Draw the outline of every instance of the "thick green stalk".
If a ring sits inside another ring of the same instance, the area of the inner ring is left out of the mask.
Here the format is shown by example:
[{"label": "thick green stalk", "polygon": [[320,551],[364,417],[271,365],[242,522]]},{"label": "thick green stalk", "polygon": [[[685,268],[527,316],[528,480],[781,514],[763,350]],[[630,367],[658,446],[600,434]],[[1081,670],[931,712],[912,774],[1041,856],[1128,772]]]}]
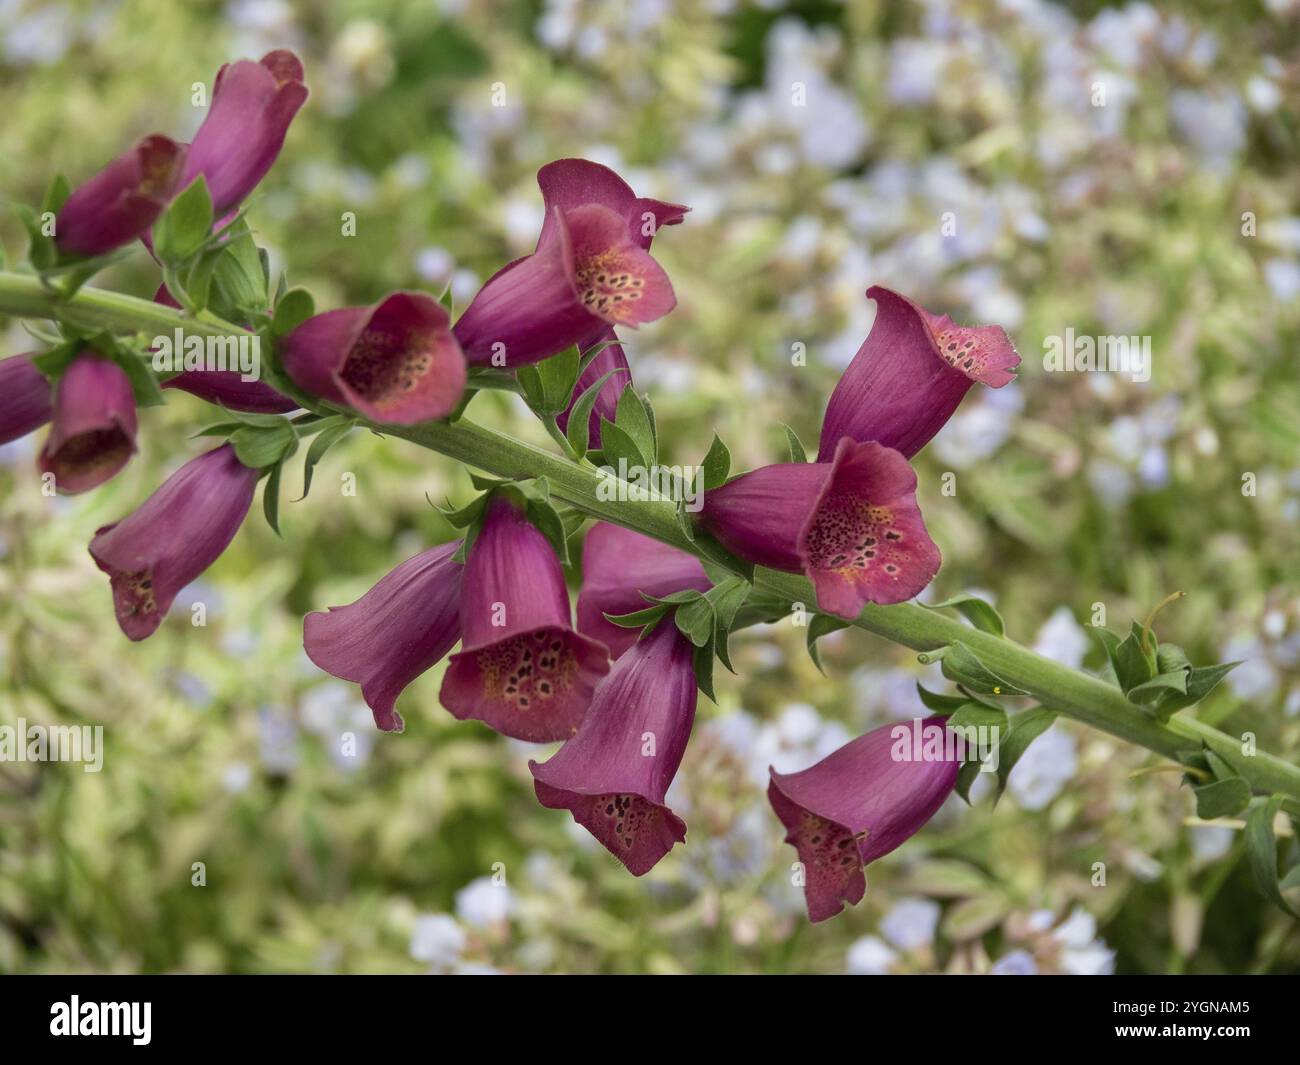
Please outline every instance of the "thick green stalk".
[{"label": "thick green stalk", "polygon": [[[1266,753],[1245,756],[1237,739],[1182,713],[1163,724],[1127,700],[1119,689],[1091,675],[1056,663],[1010,640],[979,631],[949,616],[912,603],[889,606],[868,605],[852,624],[917,651],[933,650],[961,639],[994,672],[1056,712],[1170,758],[1205,744],[1228,760],[1259,791],[1290,796],[1289,808],[1300,811],[1300,768]],[[698,556],[703,551],[681,530],[673,503],[663,498],[635,498],[636,490],[623,484],[622,500],[608,489],[621,483],[592,467],[462,419],[454,424],[435,422],[412,427],[370,426],[383,434],[399,437],[502,478],[546,477],[553,496],[589,515],[631,528]],[[150,301],[86,287],[68,300],[48,291],[34,276],[0,272],[0,313],[23,317],[55,318],[83,325],[129,332],[170,332],[177,327],[209,335],[232,335],[244,330],[206,315],[197,319]],[[815,604],[815,595],[809,582],[800,576],[761,569],[754,575],[755,587],[787,603]]]}]

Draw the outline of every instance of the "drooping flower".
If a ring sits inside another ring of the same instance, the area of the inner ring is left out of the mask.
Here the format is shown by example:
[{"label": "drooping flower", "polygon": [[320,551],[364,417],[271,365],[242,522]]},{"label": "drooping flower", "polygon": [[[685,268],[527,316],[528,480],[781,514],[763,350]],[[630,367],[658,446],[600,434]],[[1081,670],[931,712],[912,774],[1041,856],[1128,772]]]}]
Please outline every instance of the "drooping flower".
[{"label": "drooping flower", "polygon": [[928,584],[938,570],[941,555],[927,532],[915,496],[917,477],[901,453],[882,445],[842,439],[829,462],[776,464],[746,473],[704,495],[701,524],[729,550],[748,561],[779,570],[804,573],[814,584],[819,609],[842,617],[855,618],[866,602],[892,604],[912,598]]},{"label": "drooping flower", "polygon": [[373,713],[377,727],[385,731],[402,731],[404,721],[394,708],[397,697],[414,680],[442,659],[460,638],[459,604],[463,566],[452,558],[460,546],[460,541],[431,548],[401,563],[354,603],[307,615],[304,621],[304,649],[314,663],[332,675],[361,685],[362,694]]},{"label": "drooping flower", "polygon": [[948,316],[932,314],[892,290],[875,285],[865,294],[877,302],[877,314],[869,335],[838,382],[829,401],[821,432],[818,461],[829,461],[841,439],[878,442],[910,458],[924,447],[947,421],[975,381],[999,388],[1010,382],[1019,359],[1005,331],[999,326],[959,327]]},{"label": "drooping flower", "polygon": [[538,175],[546,212],[536,251],[507,265],[488,280],[455,325],[455,332],[470,364],[512,368],[544,359],[574,344],[588,345],[611,325],[639,326],[671,312],[676,300],[668,276],[647,252],[658,226],[680,223],[688,208],[637,196],[613,170],[583,159],[562,159],[543,166]]},{"label": "drooping flower", "polygon": [[0,445],[6,444],[28,434],[49,420],[53,413],[51,384],[35,365],[31,353],[16,355],[0,360]]},{"label": "drooping flower", "polygon": [[[281,394],[261,380],[245,380],[240,372],[232,369],[222,370],[193,369],[182,371],[162,384],[163,388],[180,389],[208,402],[220,405],[230,410],[254,413],[286,413],[298,409],[297,403]],[[154,302],[177,309],[181,306],[163,284],[155,293]]]},{"label": "drooping flower", "polygon": [[961,763],[942,717],[909,723],[884,725],[846,744],[806,770],[785,775],[770,769],[769,802],[787,830],[786,841],[795,847],[803,868],[805,895],[810,919],[817,923],[839,914],[843,904],[857,904],[866,892],[865,865],[894,850],[927,823],[954,789]]},{"label": "drooping flower", "polygon": [[134,452],[137,429],[136,407],[131,383],[125,372],[113,362],[91,351],[82,351],[70,364],[60,378],[55,390],[52,427],[39,456],[41,472],[54,475],[55,486],[60,492],[71,494],[89,490],[107,481],[124,467]]},{"label": "drooping flower", "polygon": [[179,591],[203,573],[224,551],[242,524],[252,501],[259,472],[241,464],[228,443],[190,461],[165,481],[137,510],[121,521],[98,529],[88,548],[98,567],[110,577],[116,615],[123,632],[132,640],[144,639],[157,629]]},{"label": "drooping flower", "polygon": [[572,629],[568,594],[559,560],[544,535],[529,522],[521,505],[500,493],[489,501],[481,530],[469,549],[463,579],[460,612],[463,649],[451,658],[441,689],[441,703],[458,719],[476,718],[504,735],[535,742],[566,740],[575,733],[586,712],[597,680],[609,670],[605,645]]},{"label": "drooping flower", "polygon": [[71,193],[55,217],[55,243],[63,252],[85,256],[101,255],[123,246],[146,234],[180,186],[178,181],[186,158],[186,146],[156,133],[144,138]]},{"label": "drooping flower", "polygon": [[688,589],[707,591],[712,584],[698,558],[643,534],[608,523],[598,522],[586,534],[583,550],[583,582],[577,605],[578,630],[610,648],[611,657],[618,658],[636,642],[638,630],[614,625],[603,616],[627,614],[646,608],[649,604],[642,594],[661,596]]},{"label": "drooping flower", "polygon": [[327,401],[352,408],[373,421],[392,424],[413,424],[446,416],[458,405],[468,376],[461,350],[449,328],[449,315],[435,299],[418,292],[396,292],[373,306],[343,308],[318,314],[303,323],[284,338],[280,352],[285,370],[301,388]]},{"label": "drooping flower", "polygon": [[242,60],[222,66],[215,78],[209,112],[191,144],[181,187],[188,186],[200,173],[205,177],[212,200],[214,217],[219,219],[238,206],[267,173],[280,153],[290,123],[308,96],[302,64],[294,52],[276,49],[258,61]]},{"label": "drooping flower", "polygon": [[681,761],[693,724],[698,692],[692,665],[693,648],[669,617],[621,657],[597,687],[590,710],[577,733],[546,763],[529,762],[538,799],[546,808],[565,809],[636,876],[645,874],[677,843],[685,841],[686,825],[663,801]]},{"label": "drooping flower", "polygon": [[631,373],[626,355],[612,327],[607,327],[592,340],[581,345],[581,354],[585,354],[598,344],[604,345],[578,377],[568,408],[557,417],[558,427],[566,433],[573,406],[587,390],[609,374],[597,394],[588,422],[588,446],[593,449],[601,447],[601,417],[615,421],[618,400],[626,386],[631,383]]}]

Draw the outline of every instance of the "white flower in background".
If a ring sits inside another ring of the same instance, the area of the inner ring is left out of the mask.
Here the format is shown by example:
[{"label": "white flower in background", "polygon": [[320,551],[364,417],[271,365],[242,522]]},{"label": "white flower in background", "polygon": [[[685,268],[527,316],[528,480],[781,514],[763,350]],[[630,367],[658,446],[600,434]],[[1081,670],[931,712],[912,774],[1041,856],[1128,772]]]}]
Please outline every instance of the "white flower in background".
[{"label": "white flower in background", "polygon": [[1091,645],[1089,638],[1068,607],[1060,606],[1038,630],[1033,648],[1039,654],[1076,669],[1080,667],[1084,657]]},{"label": "white flower in background", "polygon": [[455,258],[449,250],[441,247],[427,247],[417,252],[415,263],[416,271],[421,280],[430,285],[447,284],[455,268]]},{"label": "white flower in background", "polygon": [[1293,259],[1275,258],[1267,261],[1264,266],[1264,277],[1274,297],[1283,302],[1290,302],[1300,298],[1300,263]]},{"label": "white flower in background", "polygon": [[1013,382],[1002,389],[982,389],[975,402],[964,404],[936,436],[932,442],[933,451],[946,466],[956,469],[965,469],[987,459],[999,450],[1009,437],[1024,405],[1024,398],[1018,385]]},{"label": "white flower in background", "polygon": [[1247,110],[1240,97],[1232,90],[1203,91],[1184,89],[1173,93],[1170,102],[1170,112],[1176,130],[1198,155],[1206,166],[1212,169],[1225,169],[1245,145],[1246,136]]},{"label": "white flower in background", "polygon": [[292,714],[285,707],[263,706],[258,710],[258,723],[260,743],[260,755],[263,766],[267,771],[276,774],[288,774],[299,765],[298,728]]},{"label": "white flower in background", "polygon": [[252,782],[253,774],[251,767],[245,762],[234,762],[226,766],[222,773],[222,787],[231,794],[237,794],[246,790]]},{"label": "white flower in background", "polygon": [[1206,825],[1197,825],[1190,828],[1193,852],[1197,861],[1208,864],[1221,858],[1230,850],[1236,835],[1233,829],[1225,827]]},{"label": "white flower in background", "polygon": [[990,970],[990,975],[1038,975],[1038,964],[1032,954],[1025,950],[1021,949],[1010,952],[994,963]]},{"label": "white flower in background", "polygon": [[904,952],[918,949],[933,943],[941,912],[940,905],[929,899],[914,897],[905,897],[896,902],[879,922],[879,930],[892,945]]},{"label": "white flower in background", "polygon": [[1276,670],[1266,657],[1266,648],[1262,641],[1253,637],[1234,637],[1223,647],[1220,656],[1222,661],[1241,661],[1239,665],[1226,676],[1226,684],[1239,699],[1247,701],[1261,699],[1272,695],[1279,685],[1279,678]]},{"label": "white flower in background", "polygon": [[484,876],[474,880],[457,892],[455,900],[456,915],[464,922],[477,928],[488,928],[504,923],[509,917],[513,909],[513,899],[509,887],[504,883],[495,883],[491,877]]},{"label": "white flower in background", "polygon": [[880,723],[882,719],[908,720],[925,712],[917,693],[918,676],[902,668],[881,669],[863,667],[854,671],[849,680],[854,696],[855,717],[867,727]]},{"label": "white flower in background", "polygon": [[890,967],[897,959],[896,952],[876,936],[866,936],[855,941],[849,948],[846,955],[846,972],[850,975],[883,975],[888,973]]},{"label": "white flower in background", "polygon": [[1047,806],[1059,793],[1064,785],[1073,777],[1077,769],[1076,743],[1073,737],[1056,726],[1052,726],[1031,744],[1012,770],[1008,780],[1008,788],[1023,809],[1040,810]]},{"label": "white flower in background", "polygon": [[409,946],[409,953],[415,960],[436,967],[443,968],[456,964],[464,951],[468,936],[452,916],[444,913],[422,914],[417,918]]},{"label": "white flower in background", "polygon": [[944,71],[949,59],[948,47],[945,43],[902,37],[890,46],[890,63],[886,83],[886,90],[891,100],[903,106],[922,105],[933,100],[943,80]]}]

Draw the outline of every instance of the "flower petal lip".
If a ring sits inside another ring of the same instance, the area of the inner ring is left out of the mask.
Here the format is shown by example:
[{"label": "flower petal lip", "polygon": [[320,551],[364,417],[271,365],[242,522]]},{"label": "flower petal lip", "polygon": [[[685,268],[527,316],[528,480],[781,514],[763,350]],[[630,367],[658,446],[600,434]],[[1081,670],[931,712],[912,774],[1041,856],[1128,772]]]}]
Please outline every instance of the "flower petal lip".
[{"label": "flower petal lip", "polygon": [[[838,914],[844,903],[855,904],[864,896],[866,885],[863,867],[897,848],[928,822],[954,789],[961,764],[945,743],[940,759],[895,760],[896,728],[914,729],[917,723],[886,724],[844,745],[806,770],[785,775],[770,768],[769,801],[787,830],[786,841],[795,846],[805,873],[805,895],[811,921],[820,922]],[[923,737],[930,740],[935,729],[947,731],[942,717],[918,722]]]},{"label": "flower petal lip", "polygon": [[353,604],[308,614],[304,620],[304,650],[316,666],[341,679],[358,683],[380,730],[401,731],[404,726],[394,702],[409,684],[443,658],[460,638],[459,603],[463,566],[452,559],[461,544],[457,541],[429,549],[399,564]]},{"label": "flower petal lip", "polygon": [[156,631],[179,591],[194,580],[217,559],[236,534],[251,505],[259,472],[241,465],[228,443],[188,462],[162,484],[138,509],[122,520],[98,529],[88,548],[98,567],[110,577],[116,615],[123,632],[132,640],[142,640]]},{"label": "flower petal lip", "polygon": [[440,692],[441,703],[458,719],[474,718],[505,735],[535,743],[567,739],[574,734],[586,713],[597,681],[609,668],[606,645],[573,630],[563,571],[547,539],[528,520],[518,502],[498,493],[489,501],[483,525],[468,551],[461,596],[462,650],[451,657]]},{"label": "flower petal lip", "polygon": [[676,297],[666,272],[627,232],[626,223],[614,212],[600,204],[588,204],[566,212],[565,219],[570,231],[576,295],[583,306],[611,325],[638,326],[655,320],[672,311],[676,304]]},{"label": "flower petal lip", "polygon": [[192,142],[181,185],[186,186],[200,174],[205,177],[212,197],[214,216],[219,217],[241,203],[272,167],[282,148],[289,124],[308,97],[302,64],[291,51],[279,50],[266,54],[260,61],[242,60],[221,67],[214,81],[210,110]]},{"label": "flower petal lip", "polygon": [[79,354],[65,370],[55,389],[52,427],[39,455],[39,466],[43,474],[53,474],[56,490],[66,494],[74,494],[94,488],[115,476],[126,464],[136,449],[137,415],[131,382],[124,371],[113,362],[92,352],[86,351]]},{"label": "flower petal lip", "polygon": [[50,420],[53,414],[52,388],[48,380],[32,361],[32,352],[8,357],[0,361],[0,445],[6,444],[28,434]]},{"label": "flower petal lip", "polygon": [[350,407],[374,422],[409,425],[447,416],[458,405],[464,390],[468,370],[458,344],[450,331],[447,311],[431,296],[416,292],[396,292],[373,306],[343,308],[318,314],[297,327],[282,342],[281,357],[286,371],[300,387],[325,400]]},{"label": "flower petal lip", "polygon": [[910,457],[922,449],[945,424],[975,380],[997,388],[1010,382],[1019,358],[1004,330],[997,326],[966,328],[956,326],[949,317],[933,315],[912,301],[890,289],[874,286],[865,293],[877,303],[877,316],[870,333],[833,390],[823,422],[818,459],[828,462],[841,438],[848,437],[860,442],[877,441]]},{"label": "flower petal lip", "polygon": [[941,554],[927,532],[915,495],[917,484],[916,474],[901,453],[874,442],[859,443],[843,438],[836,448],[829,475],[799,534],[798,548],[803,570],[816,588],[818,608],[841,617],[855,618],[866,603],[891,604],[910,600],[928,585],[940,568]]},{"label": "flower petal lip", "polygon": [[[663,801],[680,764],[692,728],[697,699],[691,647],[670,617],[618,661],[597,687],[591,709],[575,736],[544,764],[529,761],[538,800],[547,808],[566,809],[637,877],[647,872],[677,843],[685,841],[686,825]],[[648,754],[647,737],[654,743]]]},{"label": "flower petal lip", "polygon": [[129,243],[146,233],[171,200],[187,156],[185,146],[158,133],[143,138],[93,177],[73,191],[55,217],[55,242],[61,251],[75,255],[90,256],[105,254]]},{"label": "flower petal lip", "polygon": [[605,619],[605,614],[620,615],[645,608],[649,604],[641,593],[660,596],[687,589],[707,591],[712,585],[701,563],[694,556],[640,533],[605,522],[597,522],[585,535],[582,564],[583,582],[577,605],[578,630],[609,647],[611,658],[618,659],[636,643],[639,630],[616,625]]},{"label": "flower petal lip", "polygon": [[[547,228],[554,225],[552,210],[557,207],[566,212],[589,203],[600,204],[624,218],[630,235],[642,249],[648,250],[655,232],[663,226],[679,224],[690,209],[685,206],[637,196],[631,188],[615,171],[601,164],[581,158],[564,158],[547,164],[540,169],[537,176],[547,210],[539,245],[547,237]],[[652,226],[647,227],[646,214],[651,216]]]}]

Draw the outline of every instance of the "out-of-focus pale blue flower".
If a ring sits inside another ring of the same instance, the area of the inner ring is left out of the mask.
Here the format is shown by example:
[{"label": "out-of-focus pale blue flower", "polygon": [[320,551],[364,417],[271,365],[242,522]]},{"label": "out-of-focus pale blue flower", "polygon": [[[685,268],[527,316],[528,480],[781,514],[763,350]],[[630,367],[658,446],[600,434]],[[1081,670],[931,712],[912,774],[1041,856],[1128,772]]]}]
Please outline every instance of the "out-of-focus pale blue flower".
[{"label": "out-of-focus pale blue flower", "polygon": [[1054,725],[1032,743],[1013,768],[1008,779],[1008,788],[1020,806],[1029,810],[1040,810],[1047,806],[1059,793],[1064,785],[1073,777],[1077,769],[1076,743],[1072,736]]},{"label": "out-of-focus pale blue flower", "polygon": [[231,794],[237,794],[246,790],[251,785],[253,778],[252,768],[246,762],[232,762],[222,770],[221,779],[222,787]]},{"label": "out-of-focus pale blue flower", "polygon": [[933,900],[916,897],[905,897],[898,900],[879,922],[879,931],[894,947],[905,952],[917,949],[932,944],[941,914],[941,907]]},{"label": "out-of-focus pale blue flower", "polygon": [[455,899],[456,915],[464,922],[477,928],[489,928],[497,926],[507,921],[513,909],[514,903],[510,889],[504,882],[496,883],[490,875],[475,879],[457,892]]},{"label": "out-of-focus pale blue flower", "polygon": [[1038,630],[1033,648],[1036,652],[1072,668],[1079,668],[1091,644],[1087,634],[1075,619],[1068,607],[1060,606]]},{"label": "out-of-focus pale blue flower", "polygon": [[288,775],[299,765],[298,728],[292,715],[285,707],[263,706],[258,710],[258,719],[261,763],[266,771],[278,775]]},{"label": "out-of-focus pale blue flower", "polygon": [[1285,258],[1273,258],[1264,263],[1264,277],[1274,297],[1280,301],[1289,303],[1300,297],[1300,263],[1293,259]]},{"label": "out-of-focus pale blue flower", "polygon": [[451,967],[459,961],[467,942],[467,935],[454,918],[445,913],[421,914],[416,920],[409,946],[409,954],[417,961],[439,968]]},{"label": "out-of-focus pale blue flower", "polygon": [[873,726],[889,719],[902,720],[913,718],[923,711],[916,689],[918,676],[902,668],[881,669],[862,667],[851,675],[850,682],[854,695],[854,707],[857,718],[864,727]]},{"label": "out-of-focus pale blue flower", "polygon": [[1198,862],[1207,863],[1214,862],[1221,858],[1230,850],[1236,835],[1232,828],[1208,825],[1191,826],[1190,833],[1194,856]]},{"label": "out-of-focus pale blue flower", "polygon": [[1220,88],[1215,90],[1182,89],[1174,92],[1170,100],[1170,112],[1176,130],[1198,155],[1206,166],[1212,169],[1224,169],[1243,148],[1246,138],[1247,111],[1240,97],[1230,89]]},{"label": "out-of-focus pale blue flower", "polygon": [[1258,638],[1238,636],[1228,641],[1220,655],[1222,661],[1241,661],[1240,665],[1227,675],[1226,681],[1233,694],[1245,701],[1256,700],[1271,696],[1278,686],[1279,678],[1276,670],[1266,657],[1266,647]]},{"label": "out-of-focus pale blue flower", "polygon": [[867,936],[859,939],[849,946],[846,956],[846,972],[850,975],[883,975],[888,973],[891,965],[897,960],[897,953],[877,936]]},{"label": "out-of-focus pale blue flower", "polygon": [[415,263],[416,271],[421,280],[430,285],[447,284],[455,268],[455,258],[449,250],[441,247],[428,247],[417,252]]},{"label": "out-of-focus pale blue flower", "polygon": [[76,19],[68,6],[61,3],[47,3],[24,14],[19,10],[4,11],[3,53],[6,60],[16,65],[44,65],[54,63],[64,56],[76,37]]},{"label": "out-of-focus pale blue flower", "polygon": [[1038,965],[1032,954],[1020,948],[1005,955],[992,965],[990,975],[1038,975]]},{"label": "out-of-focus pale blue flower", "polygon": [[885,90],[894,102],[904,106],[927,104],[933,100],[942,82],[945,68],[949,60],[949,49],[944,43],[910,38],[895,40],[890,49],[890,61]]},{"label": "out-of-focus pale blue flower", "polygon": [[1010,436],[1024,404],[1023,394],[1017,384],[1013,383],[1001,389],[982,389],[975,402],[964,404],[930,443],[938,459],[947,466],[956,469],[968,468],[988,458],[998,451]]}]

